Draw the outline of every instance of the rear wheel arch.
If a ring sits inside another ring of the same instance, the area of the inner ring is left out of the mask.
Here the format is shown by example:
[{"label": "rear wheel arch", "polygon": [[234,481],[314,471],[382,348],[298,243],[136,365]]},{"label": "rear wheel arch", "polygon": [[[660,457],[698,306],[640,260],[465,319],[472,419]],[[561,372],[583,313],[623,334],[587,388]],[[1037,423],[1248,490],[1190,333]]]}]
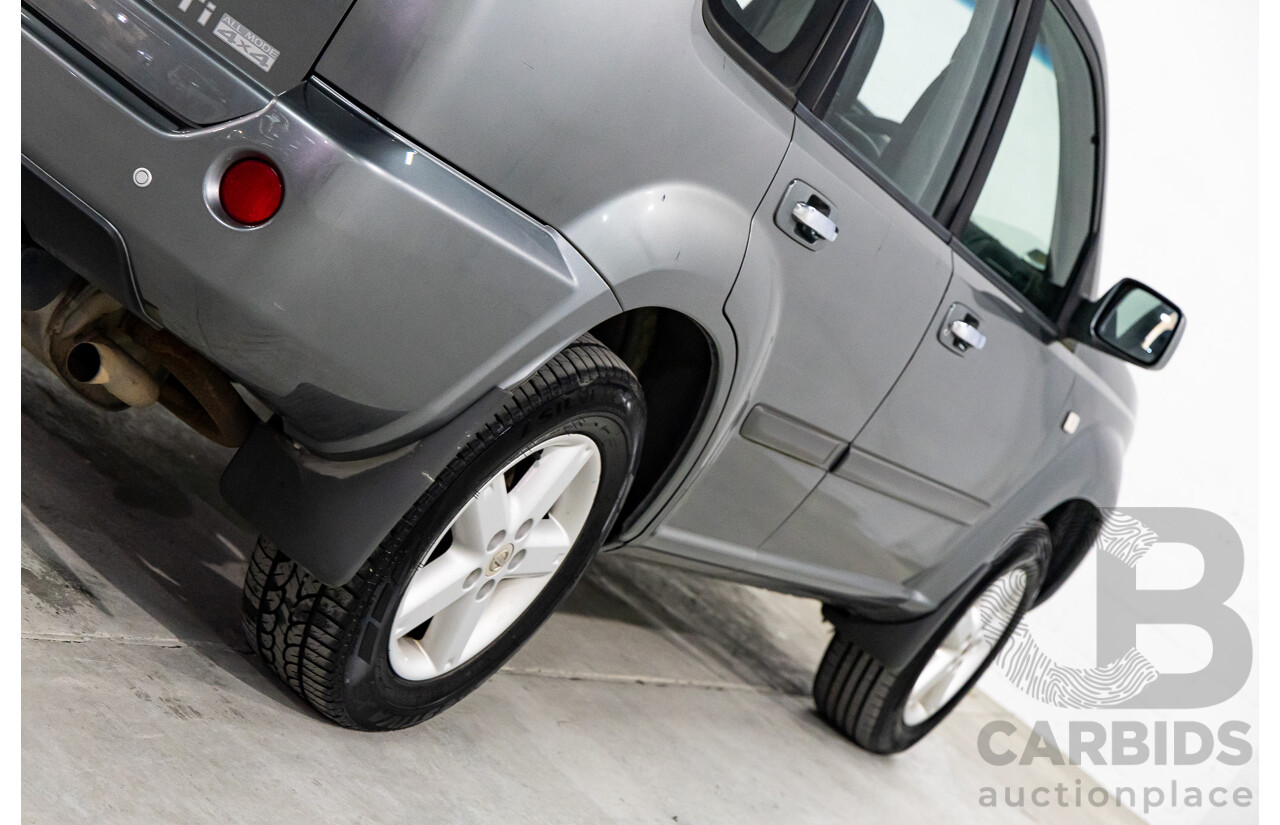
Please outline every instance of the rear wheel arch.
[{"label": "rear wheel arch", "polygon": [[674,473],[696,443],[699,435],[714,417],[710,413],[724,361],[711,334],[697,320],[677,310],[665,307],[649,306],[627,310],[593,327],[590,332],[623,360],[639,380],[648,406],[645,438],[635,480],[613,532],[622,534],[638,524],[664,489],[668,489]]}]

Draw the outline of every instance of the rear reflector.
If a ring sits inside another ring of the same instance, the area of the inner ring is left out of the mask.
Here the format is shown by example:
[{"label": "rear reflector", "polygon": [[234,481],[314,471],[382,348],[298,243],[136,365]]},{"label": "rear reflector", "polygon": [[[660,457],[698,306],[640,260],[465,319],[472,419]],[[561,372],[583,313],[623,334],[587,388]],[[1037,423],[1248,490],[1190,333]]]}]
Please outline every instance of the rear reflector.
[{"label": "rear reflector", "polygon": [[264,223],[276,214],[282,202],[283,186],[281,176],[274,166],[262,159],[251,158],[234,162],[223,175],[219,187],[219,197],[222,208],[230,218],[242,224],[252,226]]}]

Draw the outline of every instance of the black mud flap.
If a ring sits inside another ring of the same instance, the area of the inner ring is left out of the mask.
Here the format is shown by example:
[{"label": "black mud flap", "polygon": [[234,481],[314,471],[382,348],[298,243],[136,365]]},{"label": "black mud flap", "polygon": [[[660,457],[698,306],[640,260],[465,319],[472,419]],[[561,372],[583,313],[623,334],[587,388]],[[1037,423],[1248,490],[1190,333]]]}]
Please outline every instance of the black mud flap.
[{"label": "black mud flap", "polygon": [[891,672],[898,673],[917,656],[932,637],[955,613],[958,606],[970,596],[975,586],[990,569],[990,565],[983,565],[934,610],[921,617],[905,621],[887,622],[861,617],[838,605],[824,604],[822,612],[824,618],[834,626],[837,633],[847,637]]},{"label": "black mud flap", "polygon": [[408,510],[476,432],[511,396],[496,387],[443,427],[415,443],[378,458],[349,461],[324,460],[300,448],[274,427],[260,423],[230,462],[221,479],[221,492],[229,504],[277,547],[327,585],[342,586],[353,577]]}]

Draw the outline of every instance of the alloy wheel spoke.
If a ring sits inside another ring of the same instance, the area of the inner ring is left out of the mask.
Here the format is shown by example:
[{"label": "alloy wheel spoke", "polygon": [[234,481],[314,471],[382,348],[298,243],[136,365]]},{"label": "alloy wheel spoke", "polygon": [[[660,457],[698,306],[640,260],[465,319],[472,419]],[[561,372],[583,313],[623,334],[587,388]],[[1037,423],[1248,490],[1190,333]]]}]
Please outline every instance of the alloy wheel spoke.
[{"label": "alloy wheel spoke", "polygon": [[462,658],[468,642],[474,634],[484,612],[489,605],[489,599],[469,596],[457,600],[436,614],[429,625],[421,643],[422,648],[439,672],[452,667]]},{"label": "alloy wheel spoke", "polygon": [[499,475],[479,490],[459,514],[453,526],[454,546],[481,552],[491,549],[490,544],[501,534],[505,534],[510,528],[511,501],[503,476]]},{"label": "alloy wheel spoke", "polygon": [[512,520],[518,523],[531,519],[536,522],[544,517],[573,481],[592,455],[592,451],[581,442],[546,448],[511,493]]},{"label": "alloy wheel spoke", "polygon": [[964,660],[960,668],[961,671],[968,671],[968,676],[977,670],[986,659],[993,649],[993,645],[984,639],[977,641],[969,648],[964,652]]},{"label": "alloy wheel spoke", "polygon": [[931,656],[925,667],[917,678],[912,694],[917,697],[924,695],[942,676],[955,657],[955,652],[940,647]]},{"label": "alloy wheel spoke", "polygon": [[468,593],[468,578],[474,586],[473,574],[479,570],[479,561],[458,549],[451,549],[439,558],[434,560],[415,574],[402,599],[392,626],[392,639],[401,638]]},{"label": "alloy wheel spoke", "polygon": [[947,637],[947,646],[955,650],[962,650],[972,638],[982,632],[983,618],[979,608],[980,600],[966,610],[956,625],[949,633]]},{"label": "alloy wheel spoke", "polygon": [[[388,653],[393,670],[401,677],[413,681],[436,678],[464,664],[518,621],[554,577],[583,528],[600,488],[600,452],[594,441],[586,435],[576,433],[553,436],[514,456],[467,500],[424,557],[433,559],[415,572],[395,612]],[[507,479],[525,467],[518,481],[509,489]]]},{"label": "alloy wheel spoke", "polygon": [[534,525],[507,574],[507,578],[544,576],[554,572],[571,548],[571,539],[561,525],[553,518],[545,518]]},{"label": "alloy wheel spoke", "polygon": [[931,679],[918,689],[918,702],[931,714],[936,711],[947,701],[949,690],[954,681],[963,659],[959,656],[948,660],[932,675]]}]

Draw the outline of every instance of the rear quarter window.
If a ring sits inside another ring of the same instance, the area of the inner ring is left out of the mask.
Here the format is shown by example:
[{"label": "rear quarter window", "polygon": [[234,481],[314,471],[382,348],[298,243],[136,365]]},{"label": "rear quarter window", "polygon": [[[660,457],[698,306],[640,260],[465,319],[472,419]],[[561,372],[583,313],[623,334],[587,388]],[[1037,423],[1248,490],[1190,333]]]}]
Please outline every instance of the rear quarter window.
[{"label": "rear quarter window", "polygon": [[749,61],[748,68],[766,76],[785,89],[793,89],[816,50],[822,36],[830,25],[839,6],[838,0],[706,0],[706,9],[717,27],[742,52],[734,56]]}]

